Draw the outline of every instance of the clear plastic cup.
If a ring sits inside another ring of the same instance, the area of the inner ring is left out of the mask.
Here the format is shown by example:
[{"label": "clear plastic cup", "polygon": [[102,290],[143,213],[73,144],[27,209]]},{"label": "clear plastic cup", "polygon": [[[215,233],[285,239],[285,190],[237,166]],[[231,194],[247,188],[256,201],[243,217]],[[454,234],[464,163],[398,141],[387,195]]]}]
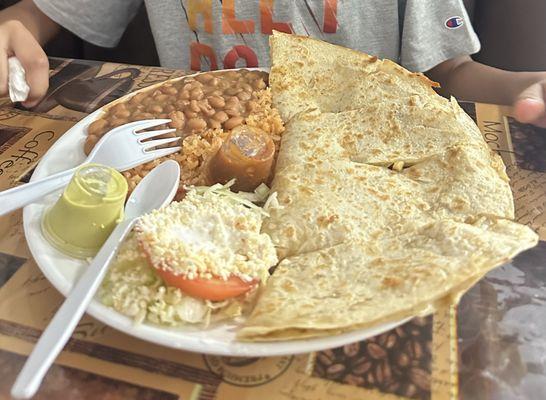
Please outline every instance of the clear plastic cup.
[{"label": "clear plastic cup", "polygon": [[111,168],[97,164],[86,164],[78,169],[56,204],[45,213],[42,222],[42,230],[44,235],[52,245],[61,251],[71,256],[79,258],[87,258],[95,255],[123,216],[125,201],[128,189],[126,180],[119,172]]}]

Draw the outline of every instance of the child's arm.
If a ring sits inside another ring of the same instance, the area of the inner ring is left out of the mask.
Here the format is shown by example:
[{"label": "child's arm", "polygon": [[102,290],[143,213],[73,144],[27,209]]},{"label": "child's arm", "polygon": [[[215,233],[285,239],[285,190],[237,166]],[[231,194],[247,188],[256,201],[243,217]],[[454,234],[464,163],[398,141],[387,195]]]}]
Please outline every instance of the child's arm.
[{"label": "child's arm", "polygon": [[511,105],[515,105],[515,116],[520,121],[546,127],[546,72],[510,72],[487,66],[474,61],[468,56],[463,56],[443,62],[426,73],[430,78],[440,83],[442,87],[442,93],[451,94],[461,99],[480,102]]},{"label": "child's arm", "polygon": [[23,104],[27,107],[31,107],[38,103],[45,94],[48,87],[48,62],[47,57],[41,47],[59,31],[59,25],[50,19],[35,6],[32,0],[23,0],[18,3],[0,12],[0,96],[6,95],[8,90],[8,57],[15,56],[20,60],[26,71],[26,79],[30,87],[29,99]]}]

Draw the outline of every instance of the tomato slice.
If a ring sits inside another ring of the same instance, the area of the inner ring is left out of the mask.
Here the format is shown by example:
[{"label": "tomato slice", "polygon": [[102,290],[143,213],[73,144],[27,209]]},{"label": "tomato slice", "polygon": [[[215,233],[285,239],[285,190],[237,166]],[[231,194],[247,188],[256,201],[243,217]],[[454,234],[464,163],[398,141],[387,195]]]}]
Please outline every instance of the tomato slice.
[{"label": "tomato slice", "polygon": [[164,280],[167,285],[178,288],[187,294],[194,297],[216,301],[220,301],[239,296],[251,290],[258,282],[258,280],[247,282],[236,276],[230,276],[226,281],[218,277],[214,277],[210,279],[197,278],[193,279],[189,279],[182,275],[176,275],[170,271],[162,269],[155,269],[159,276]]}]

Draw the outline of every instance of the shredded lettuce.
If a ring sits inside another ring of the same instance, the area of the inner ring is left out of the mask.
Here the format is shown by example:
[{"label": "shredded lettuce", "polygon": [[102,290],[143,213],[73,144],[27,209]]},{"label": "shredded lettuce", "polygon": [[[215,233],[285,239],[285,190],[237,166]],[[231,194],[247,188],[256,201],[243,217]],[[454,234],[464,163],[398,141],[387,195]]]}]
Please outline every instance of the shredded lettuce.
[{"label": "shredded lettuce", "polygon": [[269,196],[265,202],[264,207],[263,205],[264,210],[279,209],[283,208],[278,201],[277,192],[272,192]]},{"label": "shredded lettuce", "polygon": [[206,196],[211,193],[224,197],[236,203],[242,204],[251,209],[255,210],[268,217],[269,215],[265,209],[255,204],[256,203],[263,203],[269,194],[270,190],[265,184],[259,185],[253,193],[245,192],[240,192],[234,193],[231,189],[235,182],[235,178],[223,185],[219,183],[209,186],[188,186],[184,188],[189,191],[193,190],[199,195]]},{"label": "shredded lettuce", "polygon": [[197,299],[190,297],[184,297],[177,306],[176,309],[178,316],[181,320],[192,324],[201,322],[206,319],[207,313],[211,313],[211,309],[207,307],[206,303]]}]

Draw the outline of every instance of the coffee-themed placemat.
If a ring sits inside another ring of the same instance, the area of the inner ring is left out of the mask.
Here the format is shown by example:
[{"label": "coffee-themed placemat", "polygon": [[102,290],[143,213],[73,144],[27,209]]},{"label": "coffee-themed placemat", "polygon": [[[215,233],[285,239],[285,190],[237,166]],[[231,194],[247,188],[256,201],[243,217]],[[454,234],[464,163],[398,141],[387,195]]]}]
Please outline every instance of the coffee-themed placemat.
[{"label": "coffee-themed placemat", "polygon": [[[373,338],[341,347],[308,354],[266,358],[239,358],[211,356],[168,349],[124,335],[87,316],[79,324],[71,340],[48,375],[37,399],[99,398],[106,392],[111,399],[286,399],[295,400],[348,399],[457,399],[460,393],[490,390],[481,377],[479,366],[460,358],[463,353],[481,344],[483,351],[499,351],[483,341],[493,330],[484,324],[483,309],[476,308],[466,299],[474,299],[478,302],[488,297],[483,289],[486,279],[472,289],[458,309],[446,302],[434,315],[416,318],[397,328]],[[54,142],[79,119],[112,100],[132,91],[180,75],[184,72],[159,68],[52,59],[51,86],[45,99],[33,110],[16,109],[5,99],[0,99],[0,190],[28,181],[37,163]],[[44,277],[31,257],[25,242],[22,226],[22,212],[18,211],[0,219],[0,367],[4,377],[0,385],[0,398],[5,398],[16,375],[32,347],[63,299]],[[506,108],[466,103],[463,107],[477,122],[488,144],[502,156],[512,181],[518,221],[529,225],[546,240],[546,193],[546,134],[538,129],[517,123]],[[537,255],[542,264],[546,264],[546,251]],[[458,346],[457,336],[465,338]]]}]

